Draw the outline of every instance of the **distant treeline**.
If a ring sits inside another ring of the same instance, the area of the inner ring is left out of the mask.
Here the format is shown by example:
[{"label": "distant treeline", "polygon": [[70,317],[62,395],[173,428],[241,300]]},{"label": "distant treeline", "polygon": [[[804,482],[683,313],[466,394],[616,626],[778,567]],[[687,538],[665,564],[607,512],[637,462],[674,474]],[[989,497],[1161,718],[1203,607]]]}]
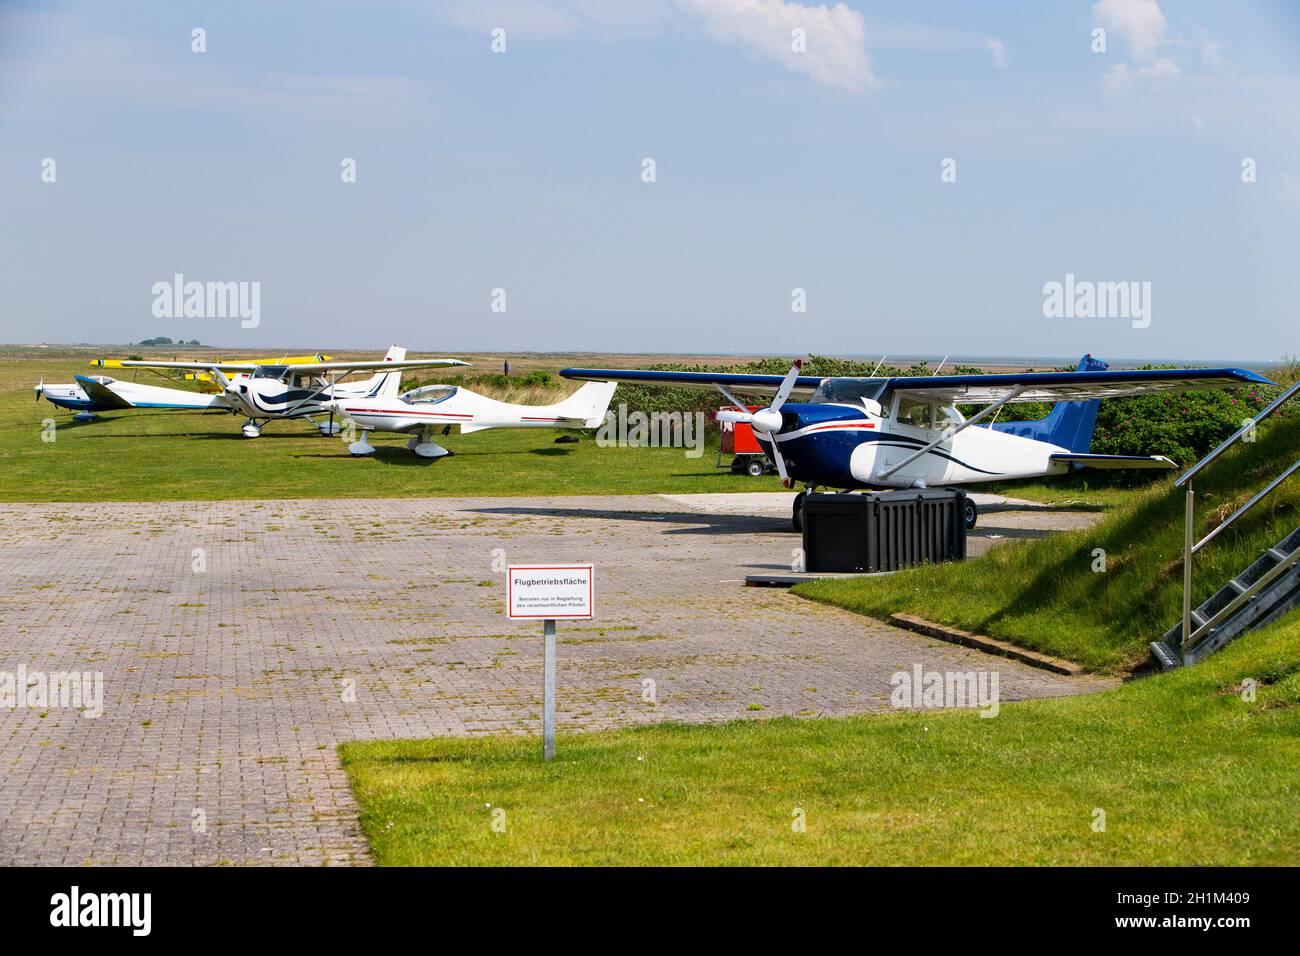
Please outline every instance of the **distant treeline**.
[{"label": "distant treeline", "polygon": [[175,345],[179,346],[200,347],[205,347],[196,339],[187,341],[185,340],[178,340],[174,342],[171,338],[161,336],[142,340],[133,345],[146,347]]}]

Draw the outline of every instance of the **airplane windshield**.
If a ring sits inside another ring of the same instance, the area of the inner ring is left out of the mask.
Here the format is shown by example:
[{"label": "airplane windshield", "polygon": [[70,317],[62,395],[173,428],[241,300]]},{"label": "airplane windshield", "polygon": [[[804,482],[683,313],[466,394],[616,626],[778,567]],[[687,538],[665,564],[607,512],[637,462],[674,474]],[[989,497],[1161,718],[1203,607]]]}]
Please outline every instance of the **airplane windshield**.
[{"label": "airplane windshield", "polygon": [[878,400],[887,383],[887,379],[859,378],[830,378],[821,382],[809,401],[813,403],[857,404],[866,398]]},{"label": "airplane windshield", "polygon": [[281,379],[287,370],[285,366],[277,366],[268,365],[264,366],[260,366],[254,370],[252,378],[264,378]]},{"label": "airplane windshield", "polygon": [[446,400],[456,393],[458,387],[446,385],[431,385],[415,389],[404,394],[400,397],[408,403],[435,404]]}]

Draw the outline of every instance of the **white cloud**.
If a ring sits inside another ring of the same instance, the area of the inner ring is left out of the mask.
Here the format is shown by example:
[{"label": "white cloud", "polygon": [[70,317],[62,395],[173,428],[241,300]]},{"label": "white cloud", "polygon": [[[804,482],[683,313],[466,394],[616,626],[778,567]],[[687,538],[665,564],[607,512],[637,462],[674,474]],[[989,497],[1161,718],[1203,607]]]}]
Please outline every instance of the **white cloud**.
[{"label": "white cloud", "polygon": [[986,44],[992,55],[993,63],[994,67],[998,69],[1007,69],[1006,53],[1005,46],[1001,40],[997,38],[991,37],[986,40]]},{"label": "white cloud", "polygon": [[[701,19],[705,32],[716,41],[737,44],[751,54],[776,61],[790,71],[806,75],[822,85],[852,91],[868,89],[878,85],[864,47],[865,23],[863,16],[843,4],[810,6],[778,0],[676,0],[677,6]],[[805,32],[805,52],[795,52],[793,33],[798,27]]]},{"label": "white cloud", "polygon": [[1126,92],[1134,86],[1146,82],[1157,84],[1182,72],[1176,62],[1167,57],[1163,57],[1150,64],[1132,70],[1127,64],[1117,64],[1102,78],[1101,85],[1103,92],[1109,95],[1118,95]]},{"label": "white cloud", "polygon": [[1109,31],[1118,33],[1127,45],[1131,55],[1135,60],[1144,61],[1152,59],[1163,42],[1167,21],[1156,0],[1099,0],[1091,10],[1099,23]]}]

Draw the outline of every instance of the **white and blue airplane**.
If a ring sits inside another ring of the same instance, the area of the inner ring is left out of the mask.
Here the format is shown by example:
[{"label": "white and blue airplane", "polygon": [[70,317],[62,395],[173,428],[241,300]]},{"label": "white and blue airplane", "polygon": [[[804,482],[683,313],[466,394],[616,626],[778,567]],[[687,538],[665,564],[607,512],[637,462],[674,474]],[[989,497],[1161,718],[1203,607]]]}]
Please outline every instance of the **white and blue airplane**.
[{"label": "white and blue airplane", "polygon": [[[804,377],[798,360],[787,375],[568,368],[559,375],[577,380],[715,388],[736,408],[717,412],[718,421],[747,422],[787,488],[802,481],[809,491],[825,488],[845,491],[920,488],[1058,475],[1075,468],[1174,468],[1177,464],[1163,456],[1100,455],[1089,452],[1100,399],[1169,391],[1275,384],[1261,374],[1238,368],[1198,368],[1110,371],[1106,363],[1086,354],[1075,372],[879,377]],[[1039,420],[996,422],[997,410],[1014,402],[1057,402],[1050,414]],[[771,405],[750,413],[736,393],[772,394]],[[801,529],[803,491],[794,500],[793,524]],[[985,406],[968,419],[957,409],[959,403]],[[977,517],[974,504],[967,498],[966,525],[973,528]],[[788,402],[796,392],[809,397],[804,402]]]},{"label": "white and blue airplane", "polygon": [[204,411],[209,410],[227,410],[229,406],[224,396],[116,380],[106,375],[76,376],[73,383],[45,384],[42,380],[34,389],[37,401],[44,398],[55,406],[76,412],[74,419],[78,421],[94,421],[96,412],[136,408]]}]

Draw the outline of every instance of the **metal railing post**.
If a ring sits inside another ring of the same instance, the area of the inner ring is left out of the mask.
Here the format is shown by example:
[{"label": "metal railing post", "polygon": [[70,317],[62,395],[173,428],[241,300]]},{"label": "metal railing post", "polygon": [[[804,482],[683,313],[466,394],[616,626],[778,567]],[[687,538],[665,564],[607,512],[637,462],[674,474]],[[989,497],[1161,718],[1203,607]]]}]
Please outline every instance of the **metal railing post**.
[{"label": "metal railing post", "polygon": [[1179,652],[1187,648],[1192,629],[1191,611],[1192,591],[1192,566],[1194,546],[1194,492],[1190,481],[1187,486],[1185,501],[1185,535],[1184,550],[1182,628],[1179,640]]}]

